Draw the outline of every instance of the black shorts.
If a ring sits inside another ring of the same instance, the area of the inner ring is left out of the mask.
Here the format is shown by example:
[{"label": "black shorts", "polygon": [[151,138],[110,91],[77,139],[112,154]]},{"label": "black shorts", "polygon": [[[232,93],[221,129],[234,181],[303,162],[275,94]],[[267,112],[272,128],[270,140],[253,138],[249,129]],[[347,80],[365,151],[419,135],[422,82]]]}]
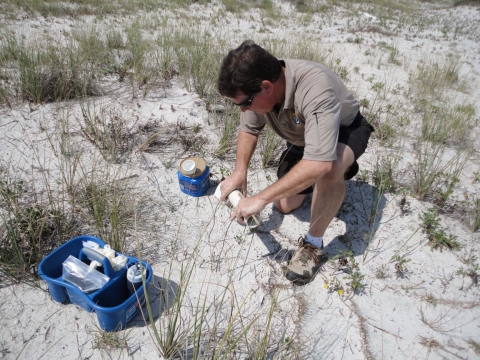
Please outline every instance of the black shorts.
[{"label": "black shorts", "polygon": [[[352,178],[357,174],[359,167],[356,160],[365,152],[371,132],[375,131],[373,127],[370,125],[359,111],[352,124],[347,127],[340,127],[338,142],[349,146],[352,150],[355,156],[355,160],[351,167],[345,174],[345,180],[348,180]],[[287,142],[287,148],[280,157],[280,164],[277,170],[277,176],[279,180],[282,177],[302,159],[304,151],[304,147],[297,146]],[[313,186],[310,187],[298,193],[299,194],[308,194],[313,192]]]}]

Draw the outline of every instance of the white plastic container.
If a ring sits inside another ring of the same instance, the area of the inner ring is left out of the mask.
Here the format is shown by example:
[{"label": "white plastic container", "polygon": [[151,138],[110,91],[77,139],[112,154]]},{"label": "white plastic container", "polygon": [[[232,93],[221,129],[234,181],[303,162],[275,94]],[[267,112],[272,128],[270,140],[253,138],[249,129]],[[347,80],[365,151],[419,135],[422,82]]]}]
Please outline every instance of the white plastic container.
[{"label": "white plastic container", "polygon": [[[138,263],[128,268],[127,273],[127,286],[130,293],[130,294],[134,294],[137,288],[138,290],[142,285],[142,272],[141,272],[139,264]],[[144,266],[143,271],[144,277],[146,274],[146,269]]]},{"label": "white plastic container", "polygon": [[[238,204],[240,200],[240,199],[244,198],[243,194],[238,190],[234,190],[227,197],[231,205],[232,205],[235,209]],[[256,215],[253,215],[249,217],[244,219],[247,226],[251,229],[257,228],[260,224]],[[220,183],[217,187],[215,193],[215,195],[219,200],[221,197]]]}]

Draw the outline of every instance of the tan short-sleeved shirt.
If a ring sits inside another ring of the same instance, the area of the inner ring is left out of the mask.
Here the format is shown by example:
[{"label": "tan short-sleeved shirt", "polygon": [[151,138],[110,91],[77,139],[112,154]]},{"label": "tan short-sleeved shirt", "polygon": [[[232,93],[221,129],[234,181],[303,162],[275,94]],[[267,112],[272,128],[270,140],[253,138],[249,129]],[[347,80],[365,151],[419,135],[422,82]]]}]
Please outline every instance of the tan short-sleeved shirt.
[{"label": "tan short-sleeved shirt", "polygon": [[279,111],[274,110],[264,115],[259,115],[251,111],[241,113],[240,129],[245,132],[258,135],[267,123],[279,136],[295,145],[305,146],[303,159],[321,161],[331,161],[336,160],[336,149],[340,126],[348,126],[353,122],[359,110],[359,103],[345,86],[341,79],[328,68],[322,64],[301,60],[281,60],[285,63],[286,71],[286,89],[285,100]]}]

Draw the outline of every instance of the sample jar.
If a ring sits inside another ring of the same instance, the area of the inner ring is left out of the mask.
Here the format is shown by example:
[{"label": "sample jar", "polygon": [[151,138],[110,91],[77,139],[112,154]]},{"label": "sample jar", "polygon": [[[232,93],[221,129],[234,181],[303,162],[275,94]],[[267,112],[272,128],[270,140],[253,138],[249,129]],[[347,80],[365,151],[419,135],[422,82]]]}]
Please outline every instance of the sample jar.
[{"label": "sample jar", "polygon": [[210,169],[203,159],[198,157],[190,157],[182,161],[179,168],[178,173],[179,186],[181,191],[189,195],[196,197],[202,196],[205,193],[209,186],[209,179]]}]

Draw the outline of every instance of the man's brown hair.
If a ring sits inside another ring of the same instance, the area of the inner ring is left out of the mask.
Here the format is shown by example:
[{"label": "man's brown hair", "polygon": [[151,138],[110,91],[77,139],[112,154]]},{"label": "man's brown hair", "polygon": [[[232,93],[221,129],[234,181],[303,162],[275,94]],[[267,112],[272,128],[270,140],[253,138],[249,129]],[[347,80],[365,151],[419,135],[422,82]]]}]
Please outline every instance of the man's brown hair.
[{"label": "man's brown hair", "polygon": [[280,62],[277,58],[261,47],[250,40],[245,40],[238,48],[231,50],[223,60],[217,82],[217,87],[220,94],[227,97],[234,98],[240,93],[247,95],[251,95],[260,91],[262,81],[267,80],[274,83],[279,79],[282,71],[282,66]]}]

